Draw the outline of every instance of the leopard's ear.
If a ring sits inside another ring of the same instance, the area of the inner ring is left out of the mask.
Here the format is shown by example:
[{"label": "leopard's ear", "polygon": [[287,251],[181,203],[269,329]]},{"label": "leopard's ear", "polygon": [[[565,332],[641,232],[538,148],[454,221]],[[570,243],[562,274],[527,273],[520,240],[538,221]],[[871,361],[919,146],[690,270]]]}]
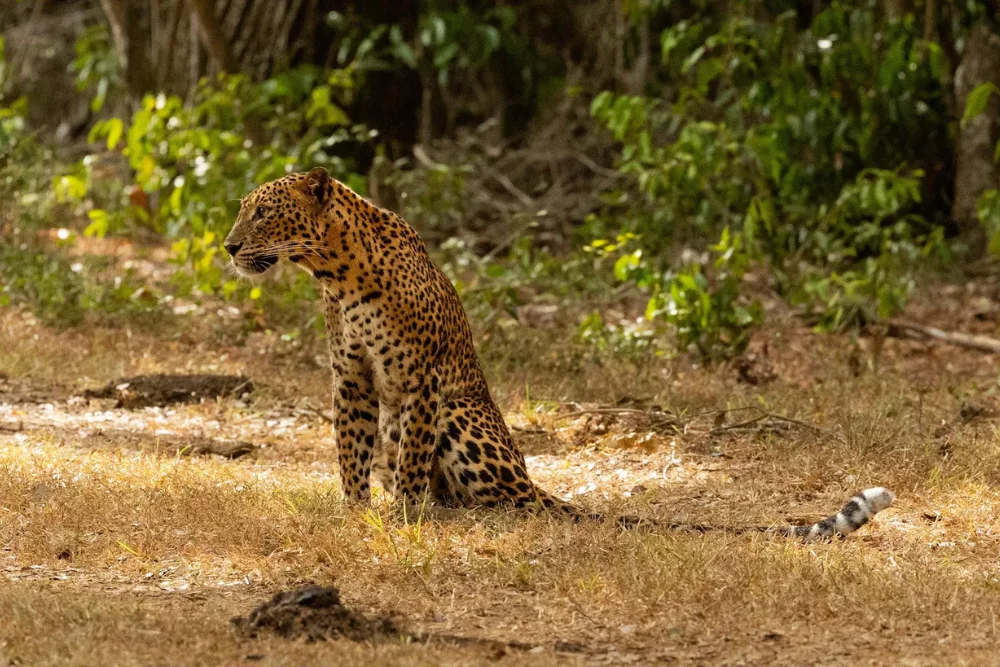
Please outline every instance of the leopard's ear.
[{"label": "leopard's ear", "polygon": [[328,172],[322,167],[316,167],[308,172],[305,179],[305,189],[314,196],[319,204],[324,204],[328,195],[330,176]]}]

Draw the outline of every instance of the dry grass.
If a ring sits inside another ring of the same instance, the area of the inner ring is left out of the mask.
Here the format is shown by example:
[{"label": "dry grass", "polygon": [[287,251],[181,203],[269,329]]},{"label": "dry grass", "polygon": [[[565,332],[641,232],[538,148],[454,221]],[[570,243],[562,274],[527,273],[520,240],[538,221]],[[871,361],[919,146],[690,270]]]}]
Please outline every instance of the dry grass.
[{"label": "dry grass", "polygon": [[[874,370],[850,373],[851,340],[817,336],[786,323],[765,333],[779,380],[762,388],[739,384],[732,368],[700,369],[678,358],[635,367],[567,360],[556,332],[525,332],[536,355],[494,348],[488,369],[536,476],[545,487],[601,510],[733,525],[816,518],[865,485],[884,484],[898,492],[898,504],[857,535],[840,543],[808,545],[760,536],[624,533],[600,523],[582,525],[489,512],[405,522],[388,509],[347,509],[340,501],[333,447],[324,424],[303,406],[325,406],[327,378],[308,352],[279,357],[267,341],[238,345],[219,322],[165,338],[150,332],[52,331],[8,308],[0,316],[0,421],[0,664],[477,664],[495,659],[520,664],[998,664],[997,613],[1000,609],[1000,461],[995,426],[1000,409],[995,361],[980,354],[888,340]],[[227,622],[277,590],[307,581],[338,585],[346,603],[366,612],[394,612],[413,630],[535,645],[536,651],[436,642],[420,645],[239,639]],[[232,402],[128,413],[66,399],[74,392],[126,373],[161,371],[245,371],[266,387],[249,407]],[[166,434],[240,438],[264,445],[253,458],[236,460],[157,454],[156,440]],[[657,405],[686,416],[666,431],[630,414],[587,413],[587,404],[554,409],[559,403],[600,399]],[[815,425],[720,431],[711,410],[756,406]],[[963,305],[957,300],[953,311],[933,314],[957,322]],[[876,365],[862,342],[861,359]],[[137,432],[149,445],[133,448]]]}]

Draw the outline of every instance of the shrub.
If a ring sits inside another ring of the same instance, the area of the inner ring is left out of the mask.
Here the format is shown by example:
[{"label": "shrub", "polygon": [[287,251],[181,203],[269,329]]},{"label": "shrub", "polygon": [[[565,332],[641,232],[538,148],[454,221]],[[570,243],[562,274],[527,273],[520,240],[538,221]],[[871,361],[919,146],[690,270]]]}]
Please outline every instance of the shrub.
[{"label": "shrub", "polygon": [[[771,266],[781,290],[796,303],[804,303],[820,325],[833,329],[897,313],[905,304],[913,283],[914,260],[943,253],[943,220],[931,219],[921,193],[932,190],[918,165],[936,160],[936,153],[949,149],[944,59],[938,46],[922,41],[912,17],[878,25],[874,6],[835,2],[815,16],[808,30],[797,30],[794,11],[771,16],[763,11],[736,9],[721,19],[707,14],[673,25],[661,34],[660,51],[665,79],[657,82],[665,94],[657,98],[600,93],[590,110],[622,146],[617,168],[630,177],[629,186],[605,197],[609,204],[594,228],[619,229],[640,235],[648,252],[642,263],[656,266],[669,250],[718,233],[738,243],[739,254]],[[688,319],[692,342],[703,335],[694,323],[711,323],[710,308],[728,309],[742,270],[724,274],[716,284],[692,267],[690,275],[672,280],[668,313]],[[745,315],[720,315],[711,329],[737,331]],[[680,303],[699,304],[687,310]]]},{"label": "shrub", "polygon": [[[91,132],[90,141],[103,141],[109,151],[121,147],[133,172],[136,186],[146,193],[150,206],[149,216],[134,206],[124,190],[104,208],[90,210],[89,234],[102,235],[129,226],[125,219],[148,224],[174,241],[174,259],[191,270],[176,274],[182,289],[233,294],[237,283],[223,280],[219,261],[221,242],[236,217],[241,197],[259,184],[297,170],[321,164],[349,185],[364,192],[364,180],[353,169],[350,147],[369,141],[375,133],[351,123],[341,105],[352,93],[355,84],[351,68],[325,72],[306,66],[256,84],[239,74],[203,81],[190,104],[170,94],[147,95],[128,123],[116,117],[97,123]],[[96,158],[83,162],[83,174],[71,177],[88,185]]]},{"label": "shrub", "polygon": [[710,361],[729,358],[744,351],[749,341],[752,328],[762,320],[759,302],[747,300],[741,293],[742,282],[750,262],[740,234],[732,234],[726,227],[718,243],[710,247],[715,259],[708,268],[697,261],[690,261],[677,270],[660,271],[647,261],[642,249],[628,250],[641,239],[631,234],[620,235],[614,242],[597,240],[588,247],[601,258],[615,257],[613,273],[617,279],[633,283],[650,294],[645,313],[647,320],[664,322],[673,326],[679,349],[696,351],[700,356]]},{"label": "shrub", "polygon": [[37,316],[48,323],[63,326],[79,324],[89,314],[100,316],[134,316],[154,313],[158,310],[159,300],[136,279],[132,270],[127,269],[110,278],[102,275],[107,260],[99,257],[68,258],[59,249],[35,244],[0,244],[0,305],[7,305],[13,301],[27,304]]}]

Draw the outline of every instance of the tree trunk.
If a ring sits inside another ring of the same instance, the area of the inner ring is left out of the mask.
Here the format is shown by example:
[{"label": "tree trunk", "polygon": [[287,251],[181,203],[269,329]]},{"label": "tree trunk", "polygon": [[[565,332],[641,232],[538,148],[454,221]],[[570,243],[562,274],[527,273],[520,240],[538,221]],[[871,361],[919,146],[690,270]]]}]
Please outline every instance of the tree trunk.
[{"label": "tree trunk", "polygon": [[128,38],[126,26],[127,18],[127,6],[123,0],[100,0],[101,7],[105,14],[109,24],[120,64],[123,68],[127,68],[128,44]]},{"label": "tree trunk", "polygon": [[923,37],[925,41],[934,41],[937,31],[937,17],[938,13],[937,6],[937,0],[925,0],[925,7]]},{"label": "tree trunk", "polygon": [[164,38],[158,48],[160,56],[156,62],[155,75],[157,87],[161,90],[167,89],[167,83],[171,76],[175,61],[175,51],[182,14],[182,4],[179,0],[175,0],[170,12]]},{"label": "tree trunk", "polygon": [[99,0],[110,26],[112,36],[128,90],[133,98],[138,98],[152,89],[155,83],[155,75],[143,35],[147,20],[143,8],[136,3],[125,0]]},{"label": "tree trunk", "polygon": [[[1000,135],[998,124],[1000,117],[1000,98],[994,94],[990,98],[985,111],[967,122],[959,130],[956,151],[955,192],[952,211],[952,217],[960,233],[966,240],[974,256],[982,253],[986,250],[985,234],[978,219],[977,208],[979,197],[988,189],[1000,187],[1000,171],[992,158]],[[966,43],[963,57],[955,75],[956,112],[960,115],[964,112],[969,94],[980,84],[990,81],[1000,89],[1000,38],[987,23],[982,23],[973,29]]]},{"label": "tree trunk", "polygon": [[893,20],[901,19],[908,10],[908,5],[907,0],[885,0],[885,12],[888,17]]},{"label": "tree trunk", "polygon": [[627,93],[634,95],[641,95],[645,93],[652,57],[651,52],[649,15],[644,11],[636,28],[638,35],[638,48],[635,60],[627,76]]},{"label": "tree trunk", "polygon": [[235,61],[228,42],[214,13],[214,2],[210,0],[187,0],[188,6],[197,23],[202,43],[205,49],[217,70],[223,72],[232,72],[236,70]]}]

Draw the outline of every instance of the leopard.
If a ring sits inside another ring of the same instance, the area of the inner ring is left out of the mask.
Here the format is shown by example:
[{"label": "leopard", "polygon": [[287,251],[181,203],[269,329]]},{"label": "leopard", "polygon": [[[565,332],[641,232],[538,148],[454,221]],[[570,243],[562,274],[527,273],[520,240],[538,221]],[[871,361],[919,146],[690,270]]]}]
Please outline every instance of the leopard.
[{"label": "leopard", "polygon": [[[412,503],[428,502],[446,508],[502,507],[567,516],[575,520],[605,518],[577,507],[540,488],[529,476],[526,462],[493,398],[477,354],[472,329],[456,289],[446,274],[434,263],[419,233],[398,214],[375,205],[319,167],[306,172],[291,173],[261,185],[242,198],[236,221],[223,243],[234,270],[241,276],[257,280],[271,276],[282,261],[301,268],[320,283],[333,384],[333,427],[342,491],[349,505],[369,503],[382,460],[382,483],[396,499]],[[809,526],[727,528],[734,531],[759,530],[814,539],[853,533],[895,500],[891,491],[877,486],[858,493],[837,513]],[[624,527],[651,526],[708,531],[719,527],[622,516],[617,519]]]}]

